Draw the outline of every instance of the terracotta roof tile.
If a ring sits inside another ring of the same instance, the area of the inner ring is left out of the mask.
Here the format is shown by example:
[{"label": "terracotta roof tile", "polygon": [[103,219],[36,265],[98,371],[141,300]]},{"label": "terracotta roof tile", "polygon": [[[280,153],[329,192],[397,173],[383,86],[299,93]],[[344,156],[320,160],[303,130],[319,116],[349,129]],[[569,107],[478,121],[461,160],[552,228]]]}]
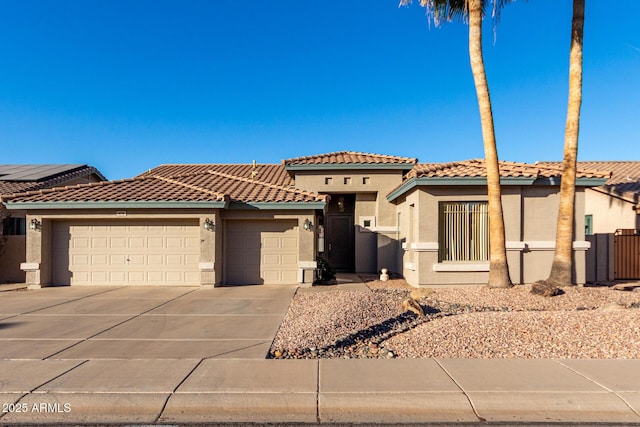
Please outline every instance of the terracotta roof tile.
[{"label": "terracotta roof tile", "polygon": [[[432,164],[417,164],[407,176],[407,178],[418,177],[486,177],[485,161],[481,159],[473,159],[464,161],[448,163]],[[555,178],[561,176],[561,169],[560,165],[547,164],[532,164],[513,162],[500,161],[499,164],[501,177]],[[577,173],[577,178],[605,178],[609,176],[607,172],[579,169]]]},{"label": "terracotta roof tile", "polygon": [[284,166],[299,165],[346,164],[363,164],[367,165],[372,164],[403,164],[412,165],[418,162],[416,158],[409,158],[386,155],[375,154],[347,151],[336,152],[295,158],[283,160]]},{"label": "terracotta roof tile", "polygon": [[[295,189],[289,187],[262,181],[257,178],[240,177],[212,170],[216,168],[172,168],[159,170],[170,176],[145,174],[131,179],[55,188],[5,196],[3,200],[17,202],[125,202],[138,201],[142,202],[167,201],[192,202],[197,201],[229,201],[243,203],[313,202],[326,201],[326,196]],[[264,175],[270,179],[274,177],[270,175]]]},{"label": "terracotta roof tile", "polygon": [[[598,188],[607,193],[621,197],[640,206],[640,161],[578,161],[578,167],[606,172],[612,174],[603,186]],[[561,162],[541,162],[544,164],[561,164]]]},{"label": "terracotta roof tile", "polygon": [[212,171],[219,172],[237,177],[252,178],[265,182],[285,186],[291,186],[295,183],[292,177],[281,164],[257,164],[255,167],[250,164],[199,164],[183,165],[178,164],[174,165],[161,165],[139,176],[146,176],[153,175],[157,176],[174,177],[196,173],[204,173]]}]

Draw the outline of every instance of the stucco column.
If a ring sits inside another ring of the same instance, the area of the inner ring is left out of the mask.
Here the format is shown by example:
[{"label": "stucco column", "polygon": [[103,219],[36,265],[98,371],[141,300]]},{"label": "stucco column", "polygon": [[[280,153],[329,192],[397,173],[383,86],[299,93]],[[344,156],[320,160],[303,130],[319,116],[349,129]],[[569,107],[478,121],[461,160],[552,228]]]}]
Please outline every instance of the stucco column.
[{"label": "stucco column", "polygon": [[[25,262],[21,263],[20,267],[26,274],[26,282],[30,288],[39,288],[50,284],[51,266],[51,251],[47,251],[43,252],[43,248],[50,248],[50,243],[51,229],[52,225],[51,221],[45,220],[36,215],[26,215],[26,222],[27,226],[26,235],[26,247]],[[37,227],[31,228],[32,220]]]},{"label": "stucco column", "polygon": [[[299,270],[298,279],[299,283],[306,283],[310,284],[313,282],[314,276],[313,272],[317,266],[316,259],[315,239],[317,230],[317,223],[314,213],[307,214],[298,217],[299,251],[298,262]],[[305,224],[308,224],[308,229],[305,229]]]},{"label": "stucco column", "polygon": [[213,286],[217,283],[216,278],[216,270],[220,270],[220,266],[216,264],[216,252],[221,252],[221,249],[216,250],[217,231],[223,226],[218,215],[214,211],[211,214],[203,215],[199,217],[200,239],[200,259],[199,266],[201,275],[200,284],[204,286]]}]

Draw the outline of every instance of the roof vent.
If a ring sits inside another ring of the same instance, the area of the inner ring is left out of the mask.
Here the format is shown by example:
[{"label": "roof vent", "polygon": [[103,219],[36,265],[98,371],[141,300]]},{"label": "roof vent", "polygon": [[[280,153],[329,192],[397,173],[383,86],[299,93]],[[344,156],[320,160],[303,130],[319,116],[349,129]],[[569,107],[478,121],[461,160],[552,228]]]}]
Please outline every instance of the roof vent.
[{"label": "roof vent", "polygon": [[252,163],[251,179],[254,180],[258,174],[257,169],[256,171],[257,163],[256,165],[256,160],[253,160]]}]

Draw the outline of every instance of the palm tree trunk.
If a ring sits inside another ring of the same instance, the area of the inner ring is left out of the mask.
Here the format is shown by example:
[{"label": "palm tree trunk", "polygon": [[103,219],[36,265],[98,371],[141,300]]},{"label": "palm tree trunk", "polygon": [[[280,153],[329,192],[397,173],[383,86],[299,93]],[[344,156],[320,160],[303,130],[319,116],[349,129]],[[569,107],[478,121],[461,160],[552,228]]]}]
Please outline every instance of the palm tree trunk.
[{"label": "palm tree trunk", "polygon": [[490,261],[489,286],[503,288],[513,286],[510,279],[506,253],[505,234],[501,195],[500,177],[491,103],[483,58],[482,45],[482,0],[468,0],[469,26],[469,49],[471,66],[474,79],[480,111],[487,177],[489,217]]},{"label": "palm tree trunk", "polygon": [[550,275],[547,281],[556,286],[572,285],[572,250],[575,208],[575,187],[580,115],[582,96],[582,57],[585,0],[574,0],[573,5],[572,31],[570,57],[568,110],[565,133],[564,156],[557,227],[555,252]]}]

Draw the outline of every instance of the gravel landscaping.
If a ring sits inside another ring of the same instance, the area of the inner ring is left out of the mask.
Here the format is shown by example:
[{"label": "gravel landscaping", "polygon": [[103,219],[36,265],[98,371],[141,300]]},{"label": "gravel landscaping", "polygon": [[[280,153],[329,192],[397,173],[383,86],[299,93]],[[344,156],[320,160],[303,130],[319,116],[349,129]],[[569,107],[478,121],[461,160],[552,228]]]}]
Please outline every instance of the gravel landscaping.
[{"label": "gravel landscaping", "polygon": [[[270,358],[392,358],[396,357],[491,358],[640,358],[640,292],[620,291],[605,286],[563,288],[563,294],[549,298],[531,294],[529,285],[505,289],[489,289],[485,286],[430,289],[411,294],[415,289],[402,280],[379,281],[368,277],[366,290],[354,291],[297,292],[268,353]],[[403,310],[402,303],[411,295],[418,301],[425,314],[421,316]]]}]

